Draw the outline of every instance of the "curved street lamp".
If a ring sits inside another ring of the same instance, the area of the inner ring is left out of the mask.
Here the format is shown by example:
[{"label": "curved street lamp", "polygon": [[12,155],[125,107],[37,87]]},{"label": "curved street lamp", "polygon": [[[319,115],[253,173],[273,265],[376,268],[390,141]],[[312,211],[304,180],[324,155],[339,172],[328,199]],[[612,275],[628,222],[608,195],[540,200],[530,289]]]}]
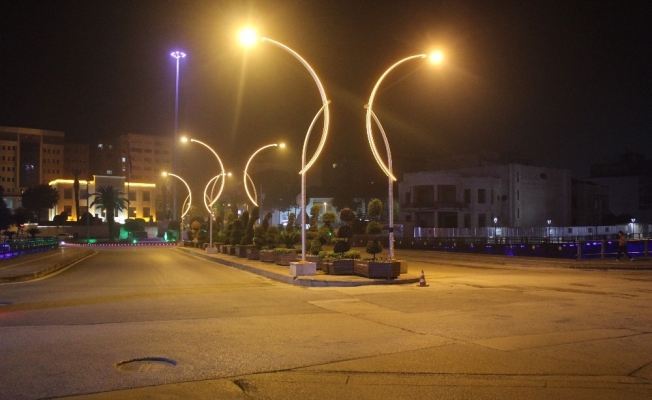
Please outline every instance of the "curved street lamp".
[{"label": "curved street lamp", "polygon": [[[220,158],[216,152],[210,146],[205,143],[195,139],[189,139],[186,137],[182,137],[181,140],[184,143],[189,141],[197,143],[202,145],[210,151],[216,158],[221,169],[221,173],[211,179],[204,192],[204,197],[206,197],[208,188],[211,182],[217,183],[217,178],[220,176],[227,175],[224,168],[223,164]],[[224,188],[225,180],[223,179],[221,183],[220,188],[217,194],[213,198],[214,185],[212,191],[211,189],[211,194],[208,207],[212,207],[214,203],[218,200]]]},{"label": "curved street lamp", "polygon": [[[304,141],[302,156],[302,167],[299,173],[301,174],[301,213],[302,255],[302,262],[306,262],[306,230],[305,225],[306,205],[306,173],[316,160],[323,149],[327,137],[330,120],[329,104],[330,102],[327,98],[323,86],[312,68],[300,55],[290,48],[281,43],[265,37],[261,37],[261,42],[268,42],[277,46],[286,51],[296,58],[308,71],[317,85],[322,101],[322,106],[315,116],[309,128]],[[310,160],[306,163],[306,149],[309,137],[315,123],[318,118],[323,112],[324,116],[324,122],[321,139],[315,152]],[[246,46],[250,46],[254,44],[258,41],[258,37],[256,33],[253,29],[248,28],[240,32],[240,41]]]},{"label": "curved street lamp", "polygon": [[[194,142],[202,145],[210,151],[216,158],[222,172],[210,179],[204,190],[204,203],[210,215],[209,228],[209,246],[207,249],[207,253],[214,252],[213,247],[213,231],[212,226],[214,217],[213,206],[217,201],[222,193],[225,185],[225,176],[230,175],[230,173],[226,173],[222,161],[216,152],[210,146],[203,142],[195,139],[188,139],[187,137],[183,137],[181,142]],[[214,194],[215,185],[220,177],[222,177],[221,184],[217,194]],[[208,194],[209,187],[211,188],[210,197]]]},{"label": "curved street lamp", "polygon": [[192,194],[189,186],[187,182],[182,178],[174,173],[162,172],[162,176],[166,177],[168,176],[172,176],[182,181],[186,187],[188,191],[188,195],[185,200],[183,205],[182,208],[183,210],[185,207],[185,211],[182,211],[181,220],[182,220],[189,211],[192,203]]},{"label": "curved street lamp", "polygon": [[[368,141],[375,160],[388,178],[388,185],[389,235],[389,258],[393,259],[394,255],[393,214],[393,182],[397,180],[393,174],[391,150],[385,133],[380,122],[372,109],[377,90],[384,79],[393,69],[406,62],[415,59],[421,59],[426,58],[426,54],[419,54],[402,59],[394,64],[382,74],[372,91],[368,102],[365,106],[366,110],[366,129]],[[387,157],[387,164],[384,163],[378,151],[374,141],[371,123],[372,117],[382,136],[385,145]],[[440,52],[433,52],[430,57],[431,61],[437,63],[442,62],[443,56]]]},{"label": "curved street lamp", "polygon": [[[246,164],[244,171],[244,185],[246,193],[253,205],[257,207],[258,206],[257,199],[257,194],[255,186],[251,178],[247,172],[250,164],[254,157],[261,151],[267,148],[272,147],[277,147],[284,148],[286,144],[282,143],[278,144],[274,143],[275,144],[269,144],[262,147],[257,150],[251,155]],[[254,193],[253,198],[250,192],[248,187],[250,182]]]}]

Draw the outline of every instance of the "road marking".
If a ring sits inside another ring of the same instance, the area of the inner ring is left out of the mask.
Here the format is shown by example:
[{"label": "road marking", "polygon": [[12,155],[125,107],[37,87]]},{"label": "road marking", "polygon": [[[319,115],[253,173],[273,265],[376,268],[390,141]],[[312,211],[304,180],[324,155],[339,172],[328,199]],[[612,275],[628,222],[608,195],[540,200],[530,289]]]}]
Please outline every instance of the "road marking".
[{"label": "road marking", "polygon": [[506,351],[510,351],[544,347],[574,343],[606,339],[619,338],[630,336],[639,335],[640,332],[624,329],[593,329],[587,330],[528,335],[501,337],[472,341],[473,343],[498,350]]}]

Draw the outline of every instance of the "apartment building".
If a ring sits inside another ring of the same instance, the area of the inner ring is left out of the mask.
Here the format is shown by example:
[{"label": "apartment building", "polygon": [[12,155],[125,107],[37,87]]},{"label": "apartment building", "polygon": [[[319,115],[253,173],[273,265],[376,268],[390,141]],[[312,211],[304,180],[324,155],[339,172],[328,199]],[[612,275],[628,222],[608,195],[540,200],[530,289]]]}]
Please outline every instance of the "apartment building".
[{"label": "apartment building", "polygon": [[20,196],[25,188],[39,184],[47,183],[63,174],[64,146],[64,133],[57,131],[16,127],[8,127],[0,126],[0,185],[4,187],[6,205],[11,208],[18,207]]},{"label": "apartment building", "polygon": [[400,220],[416,227],[456,228],[478,228],[489,227],[497,223],[502,226],[518,227],[547,226],[548,220],[559,226],[571,225],[571,185],[570,170],[565,170],[516,164],[510,164],[438,171],[426,171],[403,174],[403,180],[398,184],[401,209]]}]

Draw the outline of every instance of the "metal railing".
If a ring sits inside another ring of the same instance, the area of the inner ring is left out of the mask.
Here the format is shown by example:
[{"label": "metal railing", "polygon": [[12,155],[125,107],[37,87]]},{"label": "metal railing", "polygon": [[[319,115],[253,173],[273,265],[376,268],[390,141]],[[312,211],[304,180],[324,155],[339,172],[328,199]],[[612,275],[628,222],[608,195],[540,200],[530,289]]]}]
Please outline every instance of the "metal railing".
[{"label": "metal railing", "polygon": [[28,238],[8,239],[1,242],[0,247],[0,259],[4,259],[11,258],[25,254],[38,252],[53,249],[59,246],[58,238],[48,237],[46,238]]}]

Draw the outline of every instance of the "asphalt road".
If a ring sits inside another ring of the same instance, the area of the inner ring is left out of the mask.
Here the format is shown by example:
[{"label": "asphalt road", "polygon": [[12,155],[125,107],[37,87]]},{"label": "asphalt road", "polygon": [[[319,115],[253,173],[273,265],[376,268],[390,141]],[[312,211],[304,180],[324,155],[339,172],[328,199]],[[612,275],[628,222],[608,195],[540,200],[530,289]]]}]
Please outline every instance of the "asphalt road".
[{"label": "asphalt road", "polygon": [[652,272],[572,270],[564,268],[538,267],[535,262],[522,266],[483,265],[480,258],[470,263],[420,252],[406,253],[411,268],[427,269],[429,288],[412,285],[369,286],[346,288],[308,288],[285,284],[198,258],[173,248],[131,248],[105,250],[46,280],[0,285],[0,399],[34,399],[67,397],[81,399],[169,398],[244,399],[404,398],[491,399],[501,398],[652,399]]}]

